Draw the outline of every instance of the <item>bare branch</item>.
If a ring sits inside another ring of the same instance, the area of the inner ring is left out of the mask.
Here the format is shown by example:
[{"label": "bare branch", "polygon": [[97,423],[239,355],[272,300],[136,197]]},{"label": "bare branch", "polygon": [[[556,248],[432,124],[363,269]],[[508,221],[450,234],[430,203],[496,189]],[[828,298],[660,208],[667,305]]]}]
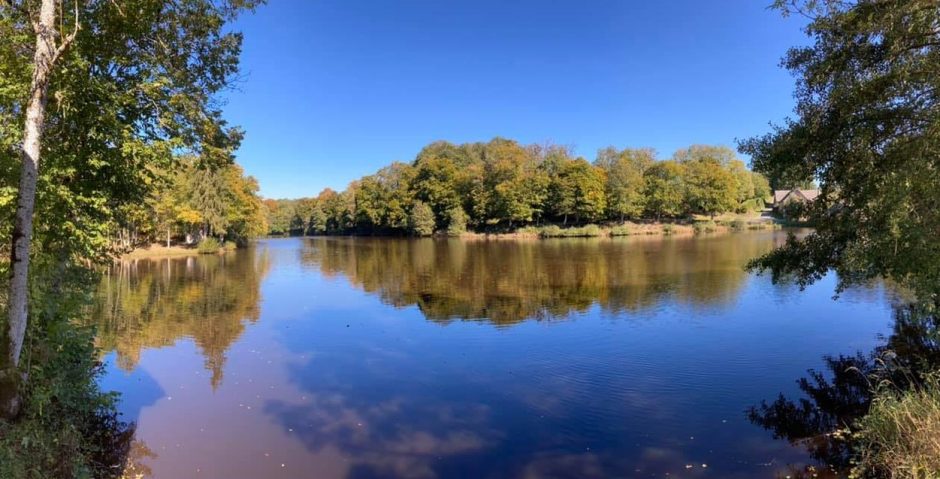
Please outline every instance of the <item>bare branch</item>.
[{"label": "bare branch", "polygon": [[57,47],[52,59],[53,65],[58,59],[67,49],[75,39],[80,30],[79,9],[79,1],[74,1],[74,26],[72,32],[65,37],[63,39],[59,46]]}]

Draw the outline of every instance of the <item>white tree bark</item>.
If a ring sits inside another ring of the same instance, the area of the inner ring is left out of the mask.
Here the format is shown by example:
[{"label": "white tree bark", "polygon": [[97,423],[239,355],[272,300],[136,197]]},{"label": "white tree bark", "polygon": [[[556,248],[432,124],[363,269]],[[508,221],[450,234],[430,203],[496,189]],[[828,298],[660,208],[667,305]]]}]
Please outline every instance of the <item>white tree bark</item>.
[{"label": "white tree bark", "polygon": [[17,390],[19,375],[16,371],[21,355],[28,317],[28,280],[30,243],[32,235],[36,190],[50,74],[57,58],[69,41],[74,38],[74,33],[57,48],[58,33],[55,28],[57,2],[53,0],[42,0],[38,19],[33,23],[36,39],[33,63],[34,68],[29,96],[26,103],[24,133],[21,155],[22,165],[12,239],[11,260],[11,274],[8,299],[9,315],[3,336],[6,344],[0,344],[0,398],[0,416],[11,417],[18,413],[20,398]]}]

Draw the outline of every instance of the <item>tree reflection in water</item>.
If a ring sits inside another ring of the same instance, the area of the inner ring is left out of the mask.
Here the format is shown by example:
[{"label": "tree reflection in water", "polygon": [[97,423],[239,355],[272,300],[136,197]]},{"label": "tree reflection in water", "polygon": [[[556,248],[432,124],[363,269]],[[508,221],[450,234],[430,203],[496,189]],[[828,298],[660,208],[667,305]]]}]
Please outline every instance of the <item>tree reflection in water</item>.
[{"label": "tree reflection in water", "polygon": [[[782,394],[772,402],[765,402],[750,409],[748,415],[752,422],[772,432],[776,438],[804,446],[812,458],[818,461],[826,474],[845,475],[851,467],[852,450],[844,435],[835,432],[851,427],[854,421],[867,413],[873,397],[873,385],[886,380],[900,389],[908,388],[921,373],[935,369],[940,363],[940,317],[923,311],[915,306],[905,305],[896,307],[892,333],[883,344],[867,355],[859,353],[854,356],[825,357],[826,371],[809,370],[807,375],[796,382],[806,397],[788,398]],[[812,476],[814,470],[794,471],[795,476]]]},{"label": "tree reflection in water", "polygon": [[607,240],[577,239],[517,241],[413,240],[312,238],[301,252],[303,262],[327,275],[341,275],[367,292],[379,294],[386,303],[399,307],[417,305],[427,319],[438,322],[473,319],[485,320],[500,325],[510,325],[530,319],[549,319],[585,311],[596,303],[607,313],[637,312],[654,306],[669,298],[697,308],[725,305],[733,302],[748,275],[742,267],[746,262],[783,241],[785,232],[743,234],[735,238],[731,248],[727,237],[682,238],[638,237]]},{"label": "tree reflection in water", "polygon": [[[249,457],[259,441],[280,445],[295,455],[278,461],[324,469],[323,477],[452,477],[470,471],[481,477],[497,472],[525,477],[608,477],[616,471],[748,477],[773,474],[805,456],[748,424],[741,412],[747,404],[776,389],[781,372],[760,384],[743,384],[740,379],[761,376],[765,358],[793,358],[794,372],[806,368],[805,356],[789,354],[787,342],[807,330],[814,300],[829,302],[828,291],[795,308],[799,322],[776,310],[774,303],[797,293],[750,277],[742,265],[786,238],[783,231],[691,238],[572,239],[537,241],[479,241],[331,238],[276,240],[230,255],[119,264],[101,284],[96,311],[100,347],[114,354],[116,366],[137,375],[155,373],[166,392],[180,390],[170,352],[140,358],[143,350],[170,346],[189,337],[201,355],[186,372],[207,368],[213,389],[186,387],[174,401],[161,401],[142,421],[140,444],[132,451],[129,472],[164,475],[206,465],[236,467],[212,454],[192,458],[210,437],[247,463],[236,466],[260,473],[262,465]],[[813,437],[854,412],[819,418],[814,408],[798,402],[791,408],[768,404],[767,427],[776,416],[804,426],[791,437]],[[622,318],[627,321],[574,321],[549,327],[513,326],[525,321],[577,317],[584,313],[591,319]],[[155,404],[134,375],[127,388],[145,404]],[[855,382],[829,402],[866,391]],[[278,268],[268,277],[262,322],[261,284],[275,261]],[[829,384],[810,376],[805,391]],[[422,321],[394,321],[400,317],[453,325],[441,329]],[[497,328],[458,323],[465,320],[485,322]],[[884,304],[879,297],[863,299],[860,304]],[[366,296],[379,297],[385,305],[359,299]],[[832,455],[820,446],[817,459]],[[830,348],[813,349],[812,358]],[[776,456],[782,464],[764,464]],[[638,318],[665,319],[639,323]]]},{"label": "tree reflection in water", "polygon": [[243,333],[246,322],[256,322],[259,317],[260,285],[269,268],[269,258],[266,252],[241,251],[221,256],[211,256],[136,260],[117,263],[103,279],[98,289],[94,308],[88,316],[96,321],[98,346],[105,352],[116,351],[118,366],[127,371],[133,370],[145,349],[172,345],[181,338],[191,338],[202,351],[213,388],[218,387],[222,381],[227,350]]}]

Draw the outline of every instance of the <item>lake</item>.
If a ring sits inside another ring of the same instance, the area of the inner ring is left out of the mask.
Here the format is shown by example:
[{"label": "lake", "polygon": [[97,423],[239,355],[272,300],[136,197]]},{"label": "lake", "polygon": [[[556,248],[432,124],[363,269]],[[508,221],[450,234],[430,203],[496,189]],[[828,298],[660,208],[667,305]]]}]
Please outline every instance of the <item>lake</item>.
[{"label": "lake", "polygon": [[777,438],[748,420],[747,409],[779,395],[800,396],[796,381],[812,368],[824,369],[824,356],[871,351],[892,328],[892,293],[881,285],[849,290],[834,301],[835,278],[828,277],[804,291],[745,272],[744,263],[785,240],[786,231],[763,231],[700,237],[494,241],[368,238],[291,238],[256,241],[250,248],[225,255],[136,261],[117,264],[101,283],[94,312],[106,371],[101,384],[122,394],[121,412],[138,426],[129,473],[158,478],[415,478],[774,477],[813,462],[802,447]]}]

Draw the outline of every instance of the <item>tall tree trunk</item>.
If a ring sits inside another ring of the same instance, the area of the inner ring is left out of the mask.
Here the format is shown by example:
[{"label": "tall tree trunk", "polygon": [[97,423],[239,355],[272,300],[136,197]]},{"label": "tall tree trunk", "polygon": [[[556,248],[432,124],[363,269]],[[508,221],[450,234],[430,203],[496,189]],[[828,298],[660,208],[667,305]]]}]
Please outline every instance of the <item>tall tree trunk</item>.
[{"label": "tall tree trunk", "polygon": [[33,228],[33,219],[49,78],[57,55],[55,23],[56,15],[56,0],[42,0],[38,21],[35,25],[36,39],[30,93],[26,107],[23,143],[21,154],[22,167],[20,178],[16,212],[12,234],[11,267],[8,307],[8,323],[0,328],[0,407],[0,417],[13,418],[18,414],[20,407],[20,384],[23,379],[18,369],[28,319],[28,278],[30,246]]}]

